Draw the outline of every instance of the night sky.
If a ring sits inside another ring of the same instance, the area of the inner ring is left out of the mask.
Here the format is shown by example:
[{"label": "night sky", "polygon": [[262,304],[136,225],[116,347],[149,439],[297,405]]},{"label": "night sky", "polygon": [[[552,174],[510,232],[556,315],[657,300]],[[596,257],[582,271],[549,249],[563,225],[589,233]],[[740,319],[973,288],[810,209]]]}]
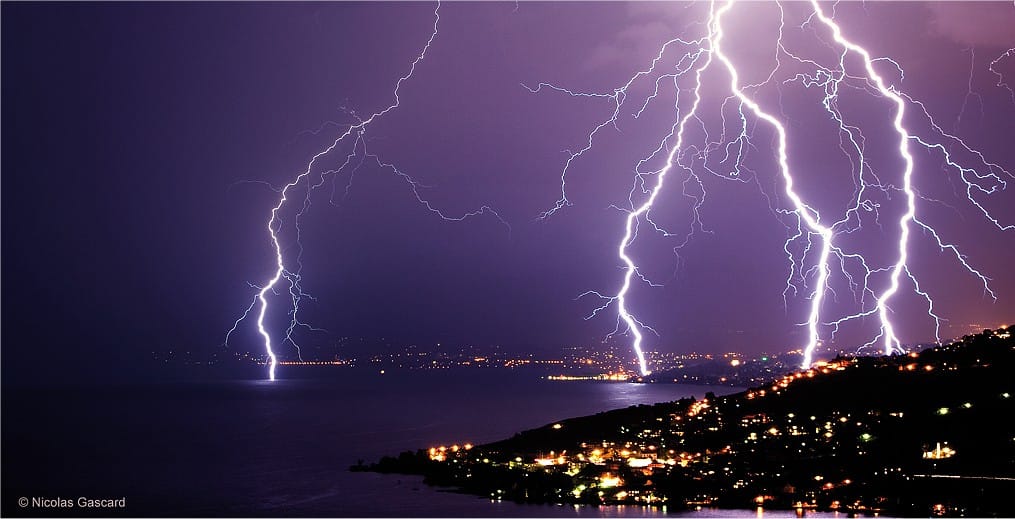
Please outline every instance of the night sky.
[{"label": "night sky", "polygon": [[[348,112],[368,115],[391,104],[393,87],[431,34],[434,5],[427,3],[4,3],[2,7],[2,349],[4,381],[91,380],[152,369],[152,349],[191,350],[205,356],[222,350],[223,337],[262,283],[273,274],[273,256],[265,225],[277,192],[354,120]],[[562,165],[613,108],[609,100],[525,89],[544,81],[583,92],[610,92],[647,65],[666,39],[700,30],[706,3],[444,3],[437,38],[401,91],[401,105],[369,127],[369,150],[417,179],[431,204],[455,216],[488,204],[510,223],[511,231],[488,215],[447,223],[421,207],[403,179],[368,164],[357,172],[345,197],[346,176],[322,186],[302,220],[303,286],[317,301],[303,301],[302,319],[329,332],[300,332],[303,345],[330,345],[344,337],[385,338],[395,343],[500,345],[508,351],[559,353],[561,345],[597,345],[615,326],[613,309],[585,321],[598,302],[575,297],[588,290],[616,292],[623,274],[616,252],[625,215],[610,204],[626,205],[636,161],[651,152],[673,120],[673,91],[664,91],[641,119],[627,114],[569,169],[568,206],[543,222],[535,219],[559,198]],[[632,249],[647,276],[665,287],[636,287],[630,304],[640,319],[660,332],[647,348],[669,351],[784,351],[804,344],[805,293],[782,300],[789,265],[782,247],[788,221],[768,208],[786,206],[771,156],[772,132],[757,126],[747,182],[702,175],[708,195],[700,211],[705,226],[675,255],[690,222],[690,204],[674,181],[654,216],[681,236],[644,235]],[[891,56],[906,70],[902,90],[924,103],[939,124],[1007,170],[1015,172],[1015,99],[987,66],[1015,44],[1015,8],[1009,3],[847,3],[836,14],[848,37],[865,44],[875,56]],[[997,302],[986,296],[980,283],[916,230],[911,265],[945,322],[943,338],[1015,321],[1015,230],[1000,231],[968,202],[955,170],[941,167],[939,155],[922,151],[917,158],[917,188],[929,199],[918,211],[990,278]],[[848,164],[839,151],[817,91],[787,85],[762,91],[757,99],[787,116],[800,190],[817,208],[839,217],[853,189]],[[762,81],[773,66],[776,9],[770,4],[749,4],[731,14],[727,28],[730,55],[743,61],[745,80]],[[890,157],[890,108],[884,101],[852,92],[843,103],[868,129],[872,165],[887,182],[897,182],[899,161]],[[894,302],[902,341],[913,343],[934,339],[925,303],[907,284]],[[1004,224],[1015,224],[1015,178],[1006,176],[1010,189],[977,199]],[[855,242],[885,264],[896,232],[888,221],[883,232],[860,233]],[[705,105],[718,107],[728,81],[718,68],[706,76]],[[250,320],[230,340],[231,351],[263,351]],[[872,319],[836,339],[843,349],[871,338]],[[813,33],[793,27],[786,41],[826,58],[835,54],[807,44]],[[279,297],[269,320],[276,334],[285,327],[285,297]],[[294,254],[291,211],[282,230],[286,254]],[[1015,85],[1014,56],[994,68]],[[910,120],[917,134],[933,135],[924,118]],[[338,167],[347,151],[321,159],[324,167]],[[897,79],[892,66],[879,61],[879,71]],[[840,303],[829,303],[827,319],[840,314]],[[885,221],[897,214],[886,201]]]}]

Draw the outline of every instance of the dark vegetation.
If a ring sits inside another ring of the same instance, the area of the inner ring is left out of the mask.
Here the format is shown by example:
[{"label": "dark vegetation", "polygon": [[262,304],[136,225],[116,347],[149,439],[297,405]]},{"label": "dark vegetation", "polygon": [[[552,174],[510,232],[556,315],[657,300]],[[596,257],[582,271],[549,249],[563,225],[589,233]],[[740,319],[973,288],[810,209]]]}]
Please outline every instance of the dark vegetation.
[{"label": "dark vegetation", "polygon": [[1005,329],[985,332],[917,354],[882,357],[840,358],[735,395],[639,406],[567,420],[517,434],[511,438],[467,449],[422,450],[351,467],[356,470],[421,474],[429,484],[458,487],[461,491],[497,499],[538,502],[665,505],[671,510],[700,505],[740,508],[799,508],[912,516],[1015,516],[1015,429],[1010,425],[1015,409],[1015,341]]}]

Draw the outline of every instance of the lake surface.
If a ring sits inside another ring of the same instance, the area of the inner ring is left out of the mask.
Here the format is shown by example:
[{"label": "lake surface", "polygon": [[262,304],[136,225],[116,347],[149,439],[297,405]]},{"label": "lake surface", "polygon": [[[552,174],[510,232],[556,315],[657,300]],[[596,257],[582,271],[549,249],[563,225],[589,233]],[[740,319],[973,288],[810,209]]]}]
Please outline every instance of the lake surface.
[{"label": "lake surface", "polygon": [[[532,372],[470,371],[380,373],[338,369],[324,377],[275,381],[247,380],[161,383],[52,389],[5,388],[3,392],[3,515],[80,515],[88,510],[18,508],[18,497],[126,498],[126,510],[111,512],[134,516],[265,516],[436,517],[618,517],[667,515],[660,510],[637,507],[573,507],[500,503],[423,486],[419,477],[352,473],[347,468],[358,460],[374,461],[381,456],[438,444],[489,442],[560,419],[640,404],[668,401],[712,391],[723,395],[734,390],[716,386],[545,381]],[[702,511],[693,515],[702,517],[757,516],[756,511]]]}]

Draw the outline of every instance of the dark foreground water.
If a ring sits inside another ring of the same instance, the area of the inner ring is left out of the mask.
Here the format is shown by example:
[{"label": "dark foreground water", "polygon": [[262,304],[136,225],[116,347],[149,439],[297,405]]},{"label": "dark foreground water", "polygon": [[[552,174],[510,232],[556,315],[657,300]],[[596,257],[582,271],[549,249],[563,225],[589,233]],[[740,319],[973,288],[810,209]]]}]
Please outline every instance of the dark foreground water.
[{"label": "dark foreground water", "polygon": [[[325,378],[309,380],[187,382],[92,388],[34,389],[5,388],[3,392],[2,441],[2,515],[169,515],[316,516],[577,517],[665,515],[661,511],[639,507],[568,507],[501,503],[426,487],[416,477],[353,473],[346,469],[360,459],[371,461],[387,454],[439,444],[493,441],[555,420],[643,403],[654,403],[731,389],[705,386],[545,381],[526,373],[475,371],[380,374],[337,370]],[[126,510],[19,507],[21,497],[67,498],[73,502],[79,497],[126,498]],[[703,511],[699,517],[756,516],[755,511]]]}]

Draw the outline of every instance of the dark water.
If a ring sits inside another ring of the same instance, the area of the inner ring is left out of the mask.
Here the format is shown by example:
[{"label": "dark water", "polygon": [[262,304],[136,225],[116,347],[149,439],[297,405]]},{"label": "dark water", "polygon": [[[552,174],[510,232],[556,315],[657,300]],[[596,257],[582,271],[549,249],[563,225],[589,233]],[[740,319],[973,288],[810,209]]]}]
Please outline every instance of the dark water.
[{"label": "dark water", "polygon": [[3,391],[2,515],[80,515],[88,510],[19,508],[18,497],[127,498],[126,510],[103,510],[101,514],[151,515],[420,516],[659,516],[660,511],[635,507],[583,508],[492,503],[485,499],[439,491],[421,484],[419,478],[347,472],[358,459],[373,461],[383,455],[442,443],[487,442],[559,419],[639,404],[666,401],[730,388],[702,386],[542,381],[532,374],[504,372],[464,372],[379,374],[347,371],[312,380],[187,382],[95,388],[33,389],[8,388]]}]

